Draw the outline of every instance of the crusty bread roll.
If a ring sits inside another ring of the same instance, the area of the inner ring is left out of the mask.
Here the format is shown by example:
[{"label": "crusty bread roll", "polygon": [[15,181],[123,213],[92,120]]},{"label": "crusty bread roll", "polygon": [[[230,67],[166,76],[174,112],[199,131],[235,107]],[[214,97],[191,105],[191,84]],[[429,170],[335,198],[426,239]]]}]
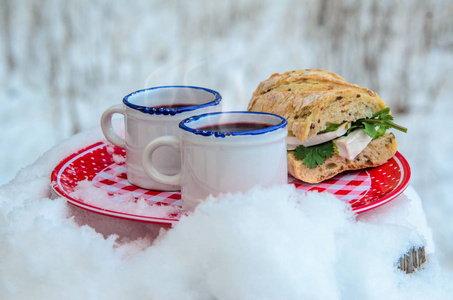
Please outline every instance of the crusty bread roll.
[{"label": "crusty bread roll", "polygon": [[[296,136],[302,142],[315,135],[326,128],[328,124],[350,122],[369,117],[386,107],[384,101],[375,93],[368,89],[347,82],[337,74],[322,70],[306,69],[304,70],[292,71],[281,74],[276,73],[266,80],[261,82],[255,91],[249,103],[248,110],[272,113],[285,117],[288,122],[288,134]],[[332,157],[327,159],[324,164],[312,169],[307,168],[302,162],[294,157],[294,151],[288,151],[288,170],[291,175],[303,181],[311,183],[317,183],[332,177],[341,172],[348,170],[353,170],[382,165],[396,153],[397,146],[394,134],[388,133],[372,141],[354,160],[349,160],[336,154]]]},{"label": "crusty bread roll", "polygon": [[388,132],[383,136],[371,141],[365,149],[353,160],[349,160],[336,154],[330,158],[326,159],[325,163],[313,169],[306,167],[301,160],[296,159],[294,155],[294,151],[288,151],[288,172],[294,177],[309,183],[318,183],[333,177],[341,172],[349,170],[356,170],[371,167],[377,167],[387,162],[390,158],[394,156],[397,150],[397,144],[394,134]]}]

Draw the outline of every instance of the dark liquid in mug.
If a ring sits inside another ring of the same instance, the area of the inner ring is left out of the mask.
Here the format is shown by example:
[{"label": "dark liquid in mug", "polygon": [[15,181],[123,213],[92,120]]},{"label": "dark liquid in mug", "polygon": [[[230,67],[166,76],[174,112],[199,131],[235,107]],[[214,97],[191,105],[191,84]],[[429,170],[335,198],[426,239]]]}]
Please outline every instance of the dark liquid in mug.
[{"label": "dark liquid in mug", "polygon": [[167,105],[157,106],[154,108],[165,108],[170,109],[174,108],[173,109],[186,107],[198,105],[196,104],[170,104],[172,105]]},{"label": "dark liquid in mug", "polygon": [[238,123],[233,123],[219,124],[209,125],[197,128],[197,130],[216,132],[234,132],[251,131],[258,130],[266,128],[273,126],[268,124],[263,123],[243,122],[236,122]]}]

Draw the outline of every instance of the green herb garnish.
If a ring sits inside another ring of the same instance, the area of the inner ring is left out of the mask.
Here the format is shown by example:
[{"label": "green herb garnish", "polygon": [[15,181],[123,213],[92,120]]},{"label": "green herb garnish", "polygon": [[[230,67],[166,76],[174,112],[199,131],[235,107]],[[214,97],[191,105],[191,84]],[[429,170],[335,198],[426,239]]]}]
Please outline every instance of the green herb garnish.
[{"label": "green herb garnish", "polygon": [[336,145],[331,141],[329,141],[324,143],[317,145],[309,147],[305,147],[301,145],[296,148],[294,154],[296,159],[301,159],[304,165],[311,169],[315,168],[319,165],[324,164],[325,160],[331,157],[336,153],[338,153],[338,149]]},{"label": "green herb garnish", "polygon": [[[374,139],[378,138],[385,134],[386,130],[390,128],[393,128],[406,133],[408,129],[393,122],[393,116],[390,115],[390,108],[388,107],[379,111],[369,118],[360,119],[352,123],[346,134],[347,136],[352,130],[359,129],[363,129],[368,135]],[[336,153],[338,153],[338,148],[332,140],[327,142],[309,147],[305,147],[301,145],[296,148],[294,154],[296,159],[301,159],[304,165],[311,169],[315,168],[320,165],[324,164],[326,159],[331,157]],[[333,123],[328,125],[323,131],[317,132],[320,134],[332,131],[336,131],[342,125]]]},{"label": "green herb garnish", "polygon": [[317,134],[321,134],[334,131],[338,130],[338,128],[343,124],[330,123],[332,124],[328,124],[326,128],[323,130],[318,132]]},{"label": "green herb garnish", "polygon": [[390,108],[388,107],[381,110],[376,113],[370,118],[366,118],[355,121],[349,129],[347,133],[348,134],[353,130],[358,128],[362,128],[368,135],[374,139],[378,138],[385,134],[386,130],[390,128],[393,128],[403,132],[407,133],[407,128],[404,127],[397,124],[393,123],[393,117],[390,113]]}]

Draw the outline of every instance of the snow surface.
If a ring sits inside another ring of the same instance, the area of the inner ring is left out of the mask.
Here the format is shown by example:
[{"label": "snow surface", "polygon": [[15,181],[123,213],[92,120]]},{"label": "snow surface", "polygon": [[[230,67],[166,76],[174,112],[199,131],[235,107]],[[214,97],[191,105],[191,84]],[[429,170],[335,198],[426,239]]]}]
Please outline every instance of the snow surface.
[{"label": "snow surface", "polygon": [[[383,299],[447,299],[453,297],[452,276],[442,271],[430,240],[430,232],[416,191],[410,187],[407,193],[386,205],[355,218],[344,202],[331,195],[314,193],[303,196],[290,185],[264,189],[257,187],[244,194],[227,194],[217,198],[210,198],[198,207],[192,215],[183,216],[172,229],[158,227],[134,236],[138,230],[123,220],[110,218],[106,224],[99,215],[90,213],[84,221],[79,218],[80,214],[62,198],[51,199],[50,176],[53,166],[72,151],[97,141],[102,135],[97,128],[77,135],[48,151],[33,164],[21,170],[14,180],[0,187],[0,299],[128,299],[139,298],[162,299]],[[412,247],[427,246],[428,260],[421,269],[409,275],[397,269],[397,260]],[[104,229],[119,228],[123,225],[131,230],[111,235],[102,234]],[[82,223],[91,218],[91,227]]]},{"label": "snow surface", "polygon": [[[150,246],[146,240],[127,243],[103,238],[113,232],[127,237],[127,232],[134,232],[133,239],[143,236],[153,239],[159,232],[151,226],[137,227],[134,221],[113,225],[108,218],[97,217],[95,224],[89,214],[68,206],[61,199],[49,200],[49,174],[58,162],[80,146],[96,142],[101,137],[90,133],[71,137],[76,132],[98,127],[100,114],[109,106],[118,103],[125,94],[141,88],[160,85],[187,84],[204,86],[218,90],[224,97],[224,109],[244,109],[258,83],[273,73],[305,68],[320,68],[336,72],[349,81],[376,91],[392,109],[396,122],[410,129],[407,134],[396,132],[399,150],[408,160],[413,171],[411,184],[420,195],[434,242],[435,255],[426,269],[414,275],[399,277],[381,289],[392,295],[403,295],[424,298],[428,289],[434,290],[434,298],[453,298],[443,283],[453,275],[453,200],[451,189],[453,174],[453,123],[450,116],[453,109],[452,7],[449,0],[383,1],[304,1],[304,6],[291,0],[205,1],[96,1],[6,0],[0,11],[2,16],[0,58],[1,140],[0,199],[0,277],[0,298],[20,299],[33,294],[46,299],[115,298],[127,298],[167,289],[162,280],[152,281],[159,272],[147,260],[157,259],[158,245]],[[349,280],[368,281],[366,287],[354,294],[349,287],[333,295],[345,298],[373,298],[373,293],[381,295],[369,277],[357,278],[350,272]],[[167,277],[166,268],[179,268],[177,264],[163,266],[166,262],[158,262],[158,266]],[[103,235],[79,224],[94,225]],[[340,276],[331,276],[329,282],[335,286]],[[203,291],[201,283],[188,293]],[[387,277],[387,270],[376,278]],[[205,276],[205,287],[212,283]],[[274,268],[275,275],[285,270]],[[391,210],[392,202],[382,208]],[[398,212],[389,214],[398,220]],[[61,263],[61,267],[54,263],[54,258]],[[397,114],[401,108],[406,114]],[[268,228],[268,222],[259,225]]]}]

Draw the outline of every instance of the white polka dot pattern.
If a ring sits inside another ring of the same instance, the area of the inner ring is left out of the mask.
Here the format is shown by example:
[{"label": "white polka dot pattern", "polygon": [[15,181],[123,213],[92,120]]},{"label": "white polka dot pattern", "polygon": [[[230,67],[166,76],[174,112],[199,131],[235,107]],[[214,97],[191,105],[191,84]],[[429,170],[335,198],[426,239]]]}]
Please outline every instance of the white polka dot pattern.
[{"label": "white polka dot pattern", "polygon": [[[127,180],[126,171],[122,163],[115,163],[114,157],[125,157],[125,149],[114,146],[105,140],[91,145],[73,154],[61,161],[53,171],[51,176],[53,189],[59,195],[68,199],[69,203],[91,211],[116,217],[146,222],[170,225],[178,221],[178,215],[171,215],[166,218],[158,218],[130,215],[117,211],[109,211],[101,207],[95,207],[84,203],[70,196],[79,182],[85,180],[93,181],[93,185],[108,192],[111,201],[118,201],[119,195],[130,194],[136,199],[143,198],[151,205],[171,205],[182,207],[181,192],[163,192],[147,190],[131,185]],[[313,185],[304,183],[289,176],[288,182],[294,184],[301,193],[312,191],[325,192],[333,194],[339,199],[350,203],[353,211],[360,213],[374,208],[384,204],[401,194],[409,184],[410,174],[410,166],[399,152],[383,166],[375,168],[352,172],[345,172],[321,183]]]}]

